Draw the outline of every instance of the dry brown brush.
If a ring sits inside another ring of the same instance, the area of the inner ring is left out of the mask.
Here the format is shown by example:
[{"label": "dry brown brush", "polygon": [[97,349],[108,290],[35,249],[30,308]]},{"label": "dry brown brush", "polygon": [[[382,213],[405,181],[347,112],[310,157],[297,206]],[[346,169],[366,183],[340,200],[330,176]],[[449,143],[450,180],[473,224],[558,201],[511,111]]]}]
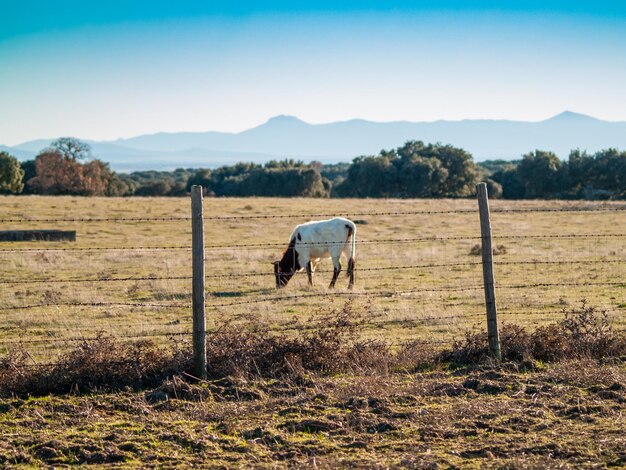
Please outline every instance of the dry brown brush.
[{"label": "dry brown brush", "polygon": [[[502,359],[508,361],[516,361],[535,360],[551,362],[577,358],[601,359],[613,357],[626,357],[626,332],[614,330],[607,312],[588,305],[584,299],[580,306],[563,310],[563,319],[555,323],[539,327],[531,332],[519,325],[505,323],[500,330],[500,336]],[[464,340],[455,342],[450,351],[443,352],[441,360],[461,364],[477,363],[489,359],[487,332],[467,332]]]},{"label": "dry brown brush", "polygon": [[364,316],[354,309],[353,303],[348,302],[340,309],[334,309],[322,316],[312,325],[291,336],[283,334],[275,335],[266,324],[262,324],[253,319],[249,319],[245,328],[232,322],[224,323],[216,333],[209,336],[207,347],[208,372],[211,377],[222,377],[228,375],[247,376],[256,375],[263,376],[300,375],[306,372],[335,373],[351,371],[370,372],[380,372],[386,370],[391,355],[390,348],[386,343],[378,341],[365,341],[359,338],[366,322]]},{"label": "dry brown brush", "polygon": [[53,363],[37,364],[24,349],[17,349],[0,360],[0,396],[16,395],[78,392],[91,391],[99,389],[119,389],[125,387],[141,387],[152,386],[159,383],[169,376],[189,369],[191,353],[177,342],[168,347],[159,346],[153,342],[144,340],[132,343],[123,342],[113,337],[100,334],[94,339],[86,340],[68,352],[59,356]]},{"label": "dry brown brush", "polygon": [[[436,350],[430,342],[417,340],[407,343],[394,352],[386,342],[362,340],[362,331],[368,321],[349,301],[340,309],[332,310],[304,330],[294,326],[295,333],[274,333],[270,325],[251,318],[243,323],[225,322],[207,337],[207,358],[209,379],[229,377],[252,378],[258,377],[304,379],[311,374],[335,374],[339,373],[380,374],[399,372],[414,372],[442,363],[465,365],[491,361],[486,332],[467,332],[464,340],[455,342],[448,349]],[[0,396],[79,392],[109,389],[152,387],[175,375],[188,374],[192,367],[189,343],[171,340],[170,346],[161,346],[151,341],[125,342],[110,336],[101,335],[94,339],[84,341],[74,349],[58,357],[53,364],[36,364],[25,350],[15,350],[0,360]],[[503,360],[521,363],[534,360],[554,362],[576,358],[603,359],[608,357],[626,359],[626,333],[613,330],[607,314],[583,302],[581,307],[568,310],[559,322],[538,328],[531,332],[519,325],[505,324],[500,331]]]}]

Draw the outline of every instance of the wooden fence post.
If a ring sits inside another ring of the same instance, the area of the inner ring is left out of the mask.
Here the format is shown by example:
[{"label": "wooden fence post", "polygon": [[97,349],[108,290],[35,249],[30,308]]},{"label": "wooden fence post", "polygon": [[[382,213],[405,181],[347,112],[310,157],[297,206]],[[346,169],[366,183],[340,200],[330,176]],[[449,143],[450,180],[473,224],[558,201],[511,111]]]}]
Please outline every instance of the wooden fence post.
[{"label": "wooden fence post", "polygon": [[207,379],[206,338],[205,301],[204,245],[203,202],[203,187],[195,184],[191,189],[192,235],[192,265],[193,277],[192,286],[193,318],[193,366],[195,376],[201,379]]},{"label": "wooden fence post", "polygon": [[497,320],[497,312],[495,292],[495,282],[493,268],[493,255],[490,216],[487,188],[486,183],[480,183],[476,186],[480,219],[483,273],[488,335],[489,347],[490,351],[497,360],[501,360],[501,353],[499,335]]}]

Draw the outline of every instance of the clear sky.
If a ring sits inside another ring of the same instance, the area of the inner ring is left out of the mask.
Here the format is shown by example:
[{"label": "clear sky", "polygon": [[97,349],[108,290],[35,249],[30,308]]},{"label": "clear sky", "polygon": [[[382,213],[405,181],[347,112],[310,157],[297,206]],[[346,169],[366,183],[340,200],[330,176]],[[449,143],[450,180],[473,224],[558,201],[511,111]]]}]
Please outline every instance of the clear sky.
[{"label": "clear sky", "polygon": [[626,1],[393,1],[196,1],[91,0],[13,1],[0,0],[0,144],[13,145],[32,139],[74,136],[86,139],[108,140],[161,131],[240,131],[260,124],[276,114],[291,114],[313,124],[351,119],[428,121],[484,118],[538,121],[568,109],[608,120],[626,121]]}]

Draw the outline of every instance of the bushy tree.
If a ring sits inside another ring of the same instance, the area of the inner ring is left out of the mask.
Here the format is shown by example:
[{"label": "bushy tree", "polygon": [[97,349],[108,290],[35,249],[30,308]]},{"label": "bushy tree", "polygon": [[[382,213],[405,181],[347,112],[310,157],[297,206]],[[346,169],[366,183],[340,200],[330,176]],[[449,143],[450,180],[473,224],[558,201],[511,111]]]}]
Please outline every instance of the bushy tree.
[{"label": "bushy tree", "polygon": [[[129,187],[112,172],[107,164],[97,159],[94,159],[83,164],[78,160],[86,157],[86,153],[81,157],[78,152],[85,152],[87,147],[83,146],[81,142],[74,139],[67,141],[60,139],[49,148],[41,152],[35,159],[35,176],[28,180],[28,185],[35,193],[50,195],[66,194],[71,195],[104,196],[115,196],[127,194]],[[58,141],[65,150],[56,149]]]},{"label": "bushy tree", "polygon": [[427,145],[420,141],[409,141],[399,148],[389,151],[383,150],[376,156],[363,156],[355,159],[348,170],[346,179],[334,187],[336,194],[345,197],[466,197],[472,195],[479,176],[470,154],[463,150],[448,145],[434,144]]},{"label": "bushy tree", "polygon": [[87,195],[104,196],[123,196],[129,193],[129,186],[115,174],[110,168],[108,164],[98,159],[95,159],[82,165],[84,181],[83,186],[83,194]]},{"label": "bushy tree", "polygon": [[22,192],[24,187],[23,180],[24,172],[17,159],[6,152],[0,152],[0,193],[7,194],[18,194]]},{"label": "bushy tree", "polygon": [[169,182],[161,180],[157,180],[145,184],[141,186],[136,189],[134,194],[137,196],[166,196],[170,194],[172,187]]},{"label": "bushy tree", "polygon": [[290,197],[323,197],[327,195],[327,191],[324,187],[321,175],[317,169],[304,167],[297,167],[284,169],[274,168],[255,169],[241,181],[240,196],[246,196],[258,195],[267,196]]},{"label": "bushy tree", "polygon": [[50,195],[65,194],[78,195],[83,193],[83,185],[82,168],[80,163],[70,158],[66,158],[57,150],[45,150],[36,157],[35,162],[36,176],[29,181],[29,185],[39,194]]},{"label": "bushy tree", "polygon": [[626,152],[610,148],[591,154],[579,149],[572,150],[567,161],[560,161],[553,152],[539,151],[527,153],[520,162],[492,162],[492,168],[496,171],[489,177],[502,185],[503,197],[509,199],[534,198],[571,198],[594,199],[619,199],[626,198]]},{"label": "bushy tree", "polygon": [[489,178],[501,186],[502,196],[505,199],[523,199],[525,195],[525,187],[518,174],[517,171],[518,162],[510,162],[512,163],[498,165],[498,169]]},{"label": "bushy tree", "polygon": [[524,155],[517,168],[517,174],[525,190],[524,195],[525,198],[552,198],[556,197],[565,190],[564,177],[566,173],[562,163],[554,153],[540,150],[537,150]]},{"label": "bushy tree", "polygon": [[364,156],[354,159],[352,164],[348,170],[347,178],[336,189],[338,195],[345,197],[393,197],[397,195],[398,189],[397,185],[398,179],[396,166],[392,163],[396,159],[395,155],[383,155],[378,157],[370,156]]},{"label": "bushy tree", "polygon": [[402,197],[443,197],[447,195],[445,188],[445,183],[448,177],[448,171],[439,159],[435,158],[427,158],[419,156],[414,156],[401,163],[401,168],[398,172],[399,176],[398,181],[399,190],[398,195]]},{"label": "bushy tree", "polygon": [[503,190],[501,184],[489,178],[483,179],[486,184],[488,197],[491,199],[498,199],[503,197]]},{"label": "bushy tree", "polygon": [[[424,179],[424,183],[431,187],[428,191],[420,190],[418,192],[429,194],[435,197],[467,197],[474,193],[478,174],[471,155],[464,150],[450,145],[432,144],[425,145],[422,141],[409,141],[404,146],[397,149],[397,153],[402,158],[402,162],[411,162],[421,158],[419,165],[430,173],[430,178]],[[416,197],[415,190],[410,193]]]},{"label": "bushy tree", "polygon": [[187,181],[187,192],[194,185],[201,185],[207,194],[215,196],[266,196],[289,197],[325,197],[329,195],[330,186],[322,177],[318,168],[304,163],[300,161],[288,160],[277,161],[273,160],[263,165],[248,163],[239,163],[235,165],[221,167],[214,170],[202,169],[196,171]]},{"label": "bushy tree", "polygon": [[23,179],[24,187],[22,193],[25,194],[34,194],[36,191],[32,188],[30,184],[30,180],[36,176],[36,164],[35,160],[29,160],[21,162],[21,168],[24,172]]},{"label": "bushy tree", "polygon": [[596,188],[613,191],[617,195],[626,193],[626,152],[611,148],[595,153],[593,159],[594,163],[592,167],[590,178],[590,183]]}]

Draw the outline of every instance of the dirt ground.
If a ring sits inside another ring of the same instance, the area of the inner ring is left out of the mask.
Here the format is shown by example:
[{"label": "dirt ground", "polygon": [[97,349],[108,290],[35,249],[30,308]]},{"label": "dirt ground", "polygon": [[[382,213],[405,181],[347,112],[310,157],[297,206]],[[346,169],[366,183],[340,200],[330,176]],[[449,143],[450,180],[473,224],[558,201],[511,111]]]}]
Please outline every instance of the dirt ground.
[{"label": "dirt ground", "polygon": [[24,399],[0,399],[0,466],[4,468],[50,468],[76,464],[106,465],[113,468],[151,467],[242,468],[332,468],[585,468],[626,467],[626,365],[621,361],[604,364],[594,361],[577,361],[546,366],[538,363],[450,370],[443,368],[421,373],[365,376],[343,375],[328,377],[308,375],[289,380],[229,379],[196,385],[177,376],[150,390],[66,395]]}]

